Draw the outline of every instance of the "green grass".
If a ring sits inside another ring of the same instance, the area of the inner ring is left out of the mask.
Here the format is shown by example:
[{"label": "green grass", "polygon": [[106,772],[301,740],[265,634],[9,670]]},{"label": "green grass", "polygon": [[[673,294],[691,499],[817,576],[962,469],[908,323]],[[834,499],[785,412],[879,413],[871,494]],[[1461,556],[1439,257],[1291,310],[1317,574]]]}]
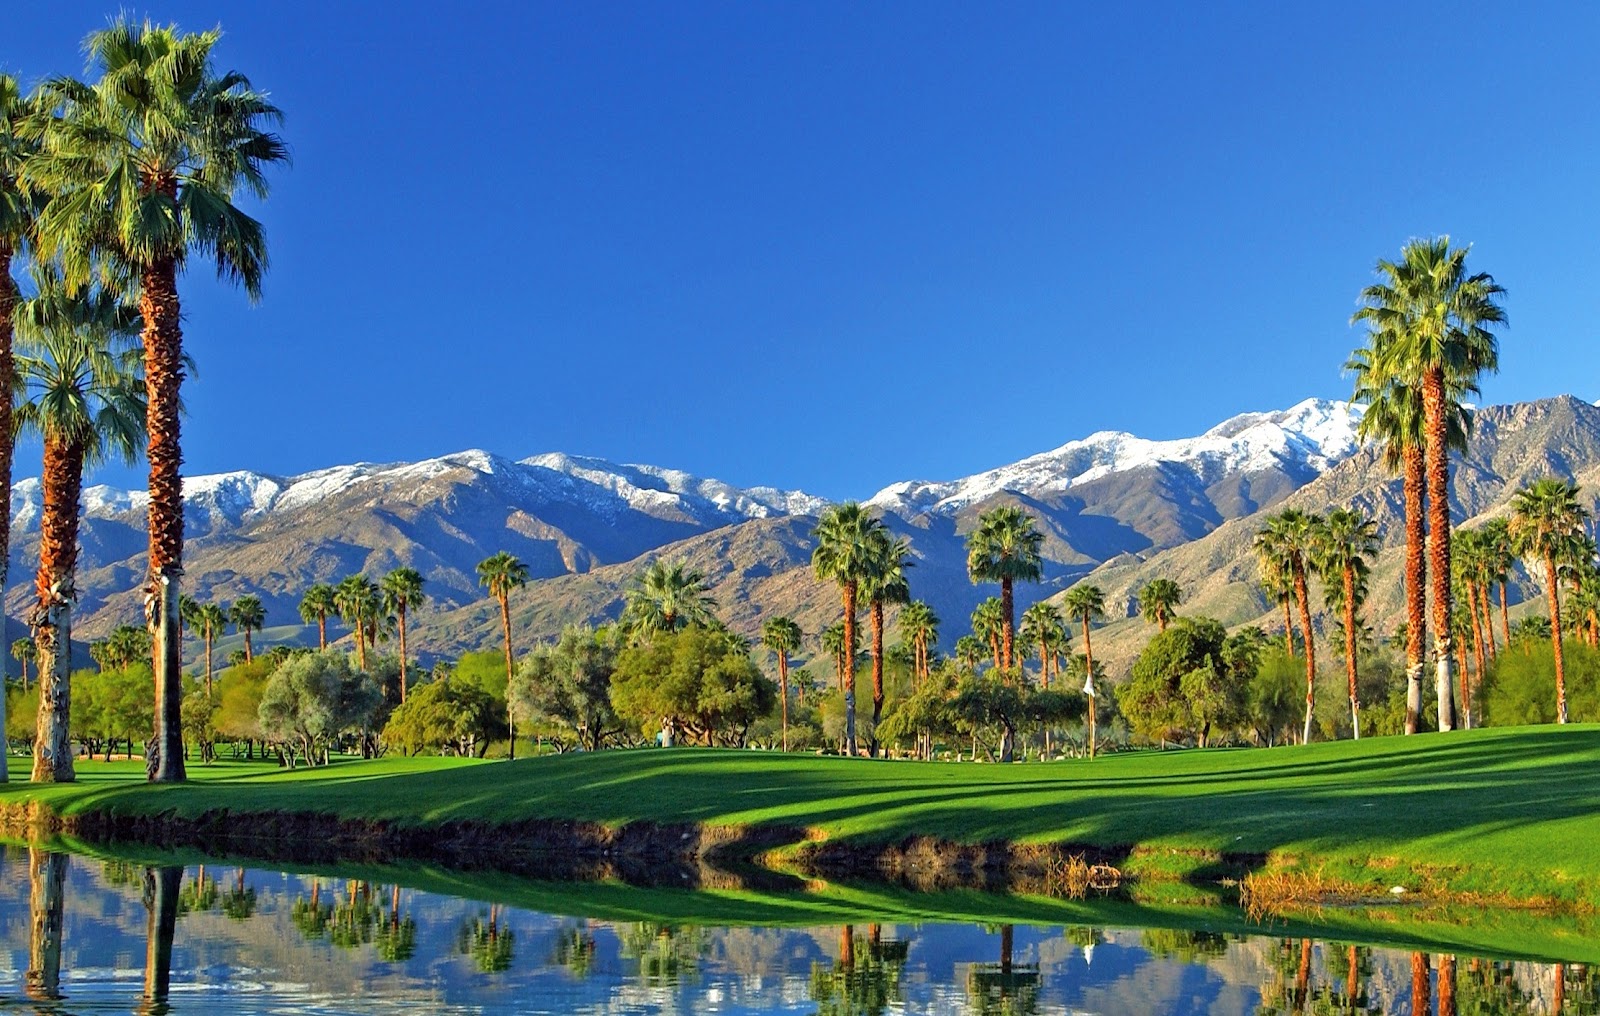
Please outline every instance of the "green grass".
[{"label": "green grass", "polygon": [[[0,803],[34,797],[65,816],[95,811],[123,814],[312,812],[422,826],[456,820],[507,822],[536,818],[588,820],[617,826],[638,821],[805,827],[839,840],[882,843],[920,834],[958,841],[1064,842],[1109,848],[1138,847],[1149,871],[1178,879],[1201,869],[1203,852],[1270,856],[1272,861],[1384,888],[1393,884],[1594,906],[1600,894],[1600,725],[1489,730],[1270,749],[1188,751],[1112,756],[1096,760],[1007,766],[876,761],[697,749],[621,751],[507,762],[394,758],[297,771],[226,762],[192,768],[190,785],[147,787],[139,763],[83,763],[77,785],[34,787],[16,781],[0,791]],[[24,760],[12,760],[12,780],[26,780]]]}]

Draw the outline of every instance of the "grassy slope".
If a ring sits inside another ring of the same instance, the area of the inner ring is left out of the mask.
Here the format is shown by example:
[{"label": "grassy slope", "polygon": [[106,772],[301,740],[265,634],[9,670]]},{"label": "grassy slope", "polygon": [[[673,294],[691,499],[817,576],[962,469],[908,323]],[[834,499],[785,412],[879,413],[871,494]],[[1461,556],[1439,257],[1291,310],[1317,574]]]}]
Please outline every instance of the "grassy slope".
[{"label": "grassy slope", "polygon": [[[959,841],[1045,841],[1268,854],[1313,862],[1334,874],[1417,886],[1428,874],[1459,889],[1600,903],[1600,739],[1600,725],[1522,728],[1272,749],[1147,753],[1076,762],[1001,766],[874,761],[708,750],[610,752],[502,763],[396,758],[292,772],[246,765],[193,766],[191,785],[146,787],[139,764],[83,764],[78,785],[33,788],[17,781],[0,791],[0,802],[34,797],[68,815],[88,809],[140,813],[311,811],[421,825],[452,820],[581,819],[613,824],[641,821],[729,824],[773,823],[814,828],[836,838],[886,842],[921,833]],[[21,760],[13,760],[12,780],[27,779]]]}]

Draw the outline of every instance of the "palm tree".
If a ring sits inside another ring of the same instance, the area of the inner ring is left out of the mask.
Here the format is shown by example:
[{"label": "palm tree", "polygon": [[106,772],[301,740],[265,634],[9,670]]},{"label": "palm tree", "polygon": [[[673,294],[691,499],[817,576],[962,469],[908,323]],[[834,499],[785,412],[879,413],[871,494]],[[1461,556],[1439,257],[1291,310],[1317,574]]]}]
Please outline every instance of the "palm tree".
[{"label": "palm tree", "polygon": [[380,583],[383,597],[383,611],[396,617],[398,625],[400,668],[400,700],[402,704],[406,701],[408,680],[407,616],[409,608],[420,604],[424,598],[422,576],[417,570],[409,567],[400,567],[386,574]]},{"label": "palm tree", "polygon": [[937,643],[939,631],[939,619],[931,607],[925,601],[915,600],[908,604],[900,613],[899,622],[901,635],[912,643],[914,654],[914,675],[918,683],[929,675],[930,667],[930,648]]},{"label": "palm tree", "polygon": [[75,779],[69,738],[71,615],[77,596],[75,586],[80,495],[85,468],[112,455],[132,462],[143,444],[144,386],[139,375],[137,346],[133,342],[135,315],[117,299],[100,290],[73,297],[57,279],[46,276],[39,279],[39,294],[17,305],[14,325],[25,354],[16,361],[20,397],[14,413],[18,430],[35,432],[43,438],[43,507],[40,523],[40,562],[36,580],[36,604],[29,616],[39,658],[40,694],[32,776],[33,782],[66,782]]},{"label": "palm tree", "polygon": [[799,626],[793,619],[786,616],[775,616],[767,619],[762,626],[762,644],[777,657],[779,672],[782,709],[781,715],[782,749],[788,751],[787,727],[788,723],[788,664],[790,655],[801,650],[802,632]]},{"label": "palm tree", "polygon": [[[1491,581],[1485,533],[1480,530],[1461,530],[1455,536],[1453,543],[1453,566],[1458,586],[1466,602],[1470,622],[1467,631],[1471,641],[1478,682],[1482,682],[1486,664],[1485,633],[1484,621],[1488,614],[1488,597],[1487,588]],[[1472,729],[1472,717],[1467,673],[1463,672],[1459,678],[1461,694],[1462,729]]]},{"label": "palm tree", "polygon": [[37,658],[36,645],[30,636],[15,640],[11,645],[10,650],[12,657],[18,661],[21,666],[21,674],[24,692],[28,690],[29,682],[28,664]]},{"label": "palm tree", "polygon": [[969,634],[958,637],[954,647],[954,655],[959,664],[968,671],[974,671],[984,656],[984,641],[976,635]]},{"label": "palm tree", "polygon": [[819,634],[819,642],[823,651],[828,654],[835,664],[835,679],[837,688],[843,691],[844,675],[847,654],[845,646],[845,627],[842,621],[824,628]]},{"label": "palm tree", "polygon": [[1505,291],[1486,273],[1466,274],[1467,248],[1451,248],[1448,236],[1407,242],[1397,263],[1381,259],[1376,266],[1380,281],[1362,290],[1363,306],[1353,318],[1368,322],[1384,340],[1376,349],[1378,370],[1398,384],[1414,390],[1420,400],[1424,443],[1428,529],[1428,566],[1434,588],[1435,658],[1440,730],[1454,727],[1451,637],[1449,460],[1452,424],[1459,414],[1458,393],[1474,387],[1479,376],[1498,369],[1498,350],[1491,326],[1504,323],[1507,317],[1497,300]]},{"label": "palm tree", "polygon": [[1315,654],[1306,571],[1307,555],[1323,522],[1320,516],[1295,509],[1287,509],[1267,519],[1266,526],[1256,537],[1254,546],[1263,574],[1281,575],[1291,583],[1299,610],[1306,657],[1306,711],[1302,743],[1309,743],[1313,716],[1315,689]]},{"label": "palm tree", "polygon": [[903,537],[893,537],[884,527],[873,530],[871,541],[871,569],[861,588],[861,595],[868,601],[872,643],[870,648],[872,662],[873,732],[868,753],[876,757],[878,746],[875,729],[880,720],[884,698],[883,679],[885,608],[887,604],[906,604],[911,600],[906,570],[913,566],[909,542]]},{"label": "palm tree", "polygon": [[221,278],[242,284],[252,301],[258,299],[268,259],[263,227],[232,202],[241,189],[259,201],[267,196],[266,168],[289,158],[285,145],[269,129],[282,115],[242,74],[214,72],[210,57],[221,31],[192,34],[120,18],[87,38],[84,48],[102,76],[92,87],[68,78],[54,78],[41,88],[41,114],[30,121],[29,133],[40,141],[40,153],[24,167],[23,180],[55,196],[40,213],[38,246],[43,259],[59,259],[73,285],[97,271],[107,280],[136,285],[144,324],[143,348],[148,389],[146,426],[149,451],[149,596],[156,605],[157,761],[151,778],[163,782],[184,780],[181,734],[181,654],[176,607],[183,545],[179,426],[180,387],[184,372],[177,279],[192,252],[214,258]]},{"label": "palm tree", "polygon": [[[1081,622],[1083,631],[1086,680],[1086,689],[1091,689],[1095,670],[1093,665],[1091,631],[1094,619],[1104,619],[1105,601],[1103,592],[1099,587],[1089,584],[1079,584],[1070,589],[1063,600],[1064,614]],[[1096,710],[1095,693],[1089,690],[1089,740],[1088,753],[1091,760],[1095,755],[1095,714]]]},{"label": "palm tree", "polygon": [[[1507,599],[1507,586],[1516,556],[1510,535],[1508,518],[1500,517],[1487,522],[1483,529],[1485,563],[1491,582],[1498,587],[1498,599],[1502,623],[1502,631],[1505,646],[1510,645],[1510,630]],[[1490,624],[1492,641],[1492,617]]]},{"label": "palm tree", "polygon": [[855,501],[829,507],[822,515],[812,533],[817,545],[811,558],[816,577],[825,581],[832,580],[840,587],[843,611],[843,644],[849,648],[842,653],[843,665],[841,675],[845,704],[845,746],[847,754],[854,758],[857,752],[855,713],[854,648],[859,644],[856,629],[858,597],[862,584],[870,581],[873,574],[876,546],[874,533],[883,527],[881,521],[871,516]]},{"label": "palm tree", "polygon": [[1044,537],[1035,527],[1035,519],[1015,505],[1000,505],[980,514],[976,528],[967,536],[968,570],[972,583],[1000,582],[1002,615],[1000,666],[1009,670],[1014,664],[1015,617],[1013,586],[1017,580],[1037,582],[1042,578],[1042,560],[1040,550]]},{"label": "palm tree", "polygon": [[1360,706],[1357,684],[1357,640],[1359,629],[1357,614],[1365,598],[1367,574],[1378,549],[1377,523],[1354,510],[1341,508],[1331,511],[1324,522],[1313,532],[1310,553],[1312,564],[1329,590],[1339,590],[1333,598],[1342,609],[1346,670],[1354,740],[1360,738]]},{"label": "palm tree", "polygon": [[1151,579],[1139,592],[1139,610],[1150,621],[1157,624],[1159,632],[1165,632],[1182,598],[1181,588],[1173,580],[1165,578]]},{"label": "palm tree", "polygon": [[1061,613],[1054,605],[1041,601],[1030,606],[1023,614],[1020,629],[1021,637],[1027,642],[1037,647],[1041,666],[1040,681],[1042,687],[1049,688],[1051,680],[1051,667],[1052,647],[1065,632],[1065,625]]},{"label": "palm tree", "polygon": [[654,634],[675,632],[686,627],[711,627],[715,625],[716,600],[709,594],[709,581],[701,570],[690,568],[684,560],[670,561],[656,560],[651,563],[625,594],[623,625],[634,641],[646,641]]},{"label": "palm tree", "polygon": [[1544,564],[1555,667],[1558,724],[1568,723],[1557,567],[1572,560],[1576,549],[1582,545],[1589,513],[1577,502],[1578,488],[1570,482],[1551,477],[1539,480],[1513,496],[1509,531],[1515,552]]},{"label": "palm tree", "polygon": [[265,609],[259,597],[248,594],[238,598],[228,609],[228,619],[235,627],[235,631],[243,635],[246,662],[253,662],[252,632],[261,630],[265,620]]},{"label": "palm tree", "polygon": [[376,585],[362,573],[345,577],[334,589],[335,603],[342,619],[352,630],[356,640],[359,669],[365,672],[367,668],[367,638],[377,627],[377,617],[382,608],[381,593]]},{"label": "palm tree", "polygon": [[334,586],[327,583],[317,583],[308,588],[299,604],[299,615],[305,623],[317,622],[319,638],[319,651],[327,649],[327,632],[326,627],[328,617],[339,612],[338,597]]},{"label": "palm tree", "polygon": [[205,654],[205,685],[208,698],[211,693],[213,681],[213,652],[214,640],[222,634],[229,615],[222,605],[215,603],[206,603],[198,606],[193,624],[202,637]]},{"label": "palm tree", "polygon": [[529,572],[527,565],[507,552],[501,551],[479,563],[477,568],[480,584],[488,589],[492,597],[499,602],[502,621],[507,682],[508,727],[510,733],[508,758],[515,760],[515,732],[513,698],[510,691],[513,674],[513,659],[509,607],[509,596],[512,590],[526,584]]},{"label": "palm tree", "polygon": [[989,597],[979,603],[972,613],[970,619],[973,635],[988,645],[994,666],[998,670],[1003,670],[1004,620],[1004,604],[1000,597]]}]

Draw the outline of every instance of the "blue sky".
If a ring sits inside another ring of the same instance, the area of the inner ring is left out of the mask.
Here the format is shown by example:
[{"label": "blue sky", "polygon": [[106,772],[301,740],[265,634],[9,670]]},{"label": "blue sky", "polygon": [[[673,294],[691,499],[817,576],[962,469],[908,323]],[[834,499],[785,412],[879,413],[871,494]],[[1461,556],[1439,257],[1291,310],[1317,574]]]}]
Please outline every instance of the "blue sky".
[{"label": "blue sky", "polygon": [[[1486,402],[1568,393],[1595,399],[1593,342],[1600,313],[1599,7],[1591,5],[1385,4],[1145,5],[474,3],[466,13],[400,0],[380,4],[161,4],[133,9],[193,29],[223,24],[219,65],[246,72],[284,108],[295,160],[262,210],[275,262],[259,307],[197,270],[184,283],[187,340],[202,373],[187,389],[186,472],[247,468],[286,473],[343,462],[412,459],[478,446],[516,457],[556,449],[849,498],[902,478],[948,478],[1000,464],[1103,428],[1167,438],[1195,433],[1234,413],[1347,393],[1339,368],[1358,336],[1346,322],[1375,262],[1415,235],[1443,233],[1474,245],[1471,263],[1508,286],[1511,324]],[[0,67],[28,79],[83,69],[79,43],[114,7],[60,0],[6,12]],[[101,479],[142,487],[140,470],[107,470]]]}]

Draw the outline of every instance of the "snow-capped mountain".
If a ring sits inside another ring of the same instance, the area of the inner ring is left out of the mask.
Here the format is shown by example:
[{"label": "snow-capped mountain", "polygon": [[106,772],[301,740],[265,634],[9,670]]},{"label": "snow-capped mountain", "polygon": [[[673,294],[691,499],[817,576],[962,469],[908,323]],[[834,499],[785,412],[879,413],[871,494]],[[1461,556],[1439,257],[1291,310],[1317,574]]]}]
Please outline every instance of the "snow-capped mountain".
[{"label": "snow-capped mountain", "polygon": [[1006,491],[1036,496],[1060,493],[1110,475],[1169,465],[1185,468],[1199,485],[1206,488],[1229,476],[1281,471],[1305,481],[1354,453],[1361,408],[1345,402],[1309,399],[1285,411],[1238,414],[1194,438],[1155,441],[1116,431],[1100,432],[1010,465],[949,482],[908,481],[889,486],[869,500],[871,505],[902,514],[910,512],[953,513]]}]

